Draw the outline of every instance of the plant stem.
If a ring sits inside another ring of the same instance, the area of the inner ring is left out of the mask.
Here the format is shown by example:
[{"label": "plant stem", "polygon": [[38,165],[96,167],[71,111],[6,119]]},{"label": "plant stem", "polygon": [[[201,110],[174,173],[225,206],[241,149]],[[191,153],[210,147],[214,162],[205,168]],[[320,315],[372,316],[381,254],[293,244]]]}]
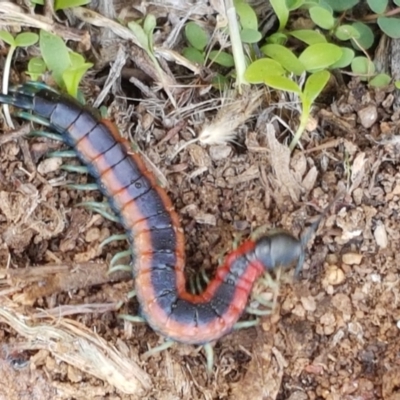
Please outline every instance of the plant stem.
[{"label": "plant stem", "polygon": [[227,14],[229,33],[232,47],[232,51],[235,64],[236,74],[236,86],[239,93],[241,93],[242,89],[242,85],[248,84],[244,77],[244,75],[246,68],[246,63],[241,40],[236,11],[232,0],[225,0],[226,16]]},{"label": "plant stem", "polygon": [[[9,80],[12,58],[14,53],[16,49],[16,46],[11,45],[8,52],[4,68],[3,74],[2,89],[2,93],[4,94],[8,94]],[[15,129],[15,126],[13,124],[10,113],[8,104],[3,104],[3,111],[5,119],[7,124],[11,129]]]},{"label": "plant stem", "polygon": [[289,146],[290,151],[293,151],[296,146],[298,143],[307,125],[311,109],[311,105],[306,102],[303,101],[302,109],[301,114],[300,123],[296,132]]}]

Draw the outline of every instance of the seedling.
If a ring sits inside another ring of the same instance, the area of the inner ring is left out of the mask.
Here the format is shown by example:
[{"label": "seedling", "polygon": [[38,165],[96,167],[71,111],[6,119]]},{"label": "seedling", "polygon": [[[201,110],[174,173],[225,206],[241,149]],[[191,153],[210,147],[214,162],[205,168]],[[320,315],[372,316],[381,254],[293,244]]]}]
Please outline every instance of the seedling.
[{"label": "seedling", "polygon": [[[0,39],[1,39],[10,46],[5,63],[3,74],[2,90],[3,94],[8,94],[9,79],[11,67],[12,60],[15,50],[19,47],[27,47],[32,45],[36,43],[38,39],[38,35],[34,33],[21,33],[14,37],[7,31],[0,31]],[[7,105],[3,105],[4,114],[7,124],[12,128],[14,128],[10,115],[9,110]]]},{"label": "seedling", "polygon": [[[80,6],[85,5],[90,3],[90,0],[55,0],[54,3],[54,8],[56,11],[61,10],[68,8],[71,8]],[[44,5],[44,0],[31,0],[32,4]]]},{"label": "seedling", "polygon": [[[93,64],[85,61],[85,59],[80,55],[68,49],[63,40],[59,37],[41,29],[39,42],[41,53],[44,62],[47,67],[52,73],[53,78],[60,88],[64,89],[72,96],[76,98],[78,97],[78,90],[79,84],[83,76]],[[34,63],[28,65],[28,71],[31,75],[37,73],[36,68],[38,64],[38,59],[36,59]]]}]

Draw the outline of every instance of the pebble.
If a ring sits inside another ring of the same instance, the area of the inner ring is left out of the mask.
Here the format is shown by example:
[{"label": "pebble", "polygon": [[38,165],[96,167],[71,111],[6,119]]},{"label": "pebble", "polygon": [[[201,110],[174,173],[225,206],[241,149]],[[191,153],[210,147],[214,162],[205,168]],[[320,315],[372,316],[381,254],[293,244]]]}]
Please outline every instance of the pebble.
[{"label": "pebble", "polygon": [[355,253],[346,253],[348,254],[343,254],[342,259],[342,260],[345,264],[352,265],[359,265],[361,262],[363,256],[361,254]]},{"label": "pebble", "polygon": [[376,121],[378,116],[377,109],[375,106],[371,105],[357,111],[360,119],[360,121],[364,128],[370,128]]},{"label": "pebble", "polygon": [[377,226],[374,231],[374,237],[377,244],[380,248],[386,248],[388,244],[388,240],[387,233],[385,227],[383,223],[379,221],[377,224]]},{"label": "pebble", "polygon": [[217,161],[221,160],[226,159],[231,155],[232,151],[232,150],[231,146],[225,145],[217,145],[215,146],[211,146],[209,150],[209,153],[212,160]]},{"label": "pebble", "polygon": [[323,280],[325,284],[334,286],[339,285],[344,282],[345,278],[345,275],[342,269],[341,269],[337,266],[333,265],[328,267],[325,274],[325,278]]},{"label": "pebble", "polygon": [[42,175],[45,175],[52,172],[59,170],[60,166],[62,165],[63,161],[61,157],[52,157],[46,159],[39,163],[38,167],[37,168],[38,172]]}]

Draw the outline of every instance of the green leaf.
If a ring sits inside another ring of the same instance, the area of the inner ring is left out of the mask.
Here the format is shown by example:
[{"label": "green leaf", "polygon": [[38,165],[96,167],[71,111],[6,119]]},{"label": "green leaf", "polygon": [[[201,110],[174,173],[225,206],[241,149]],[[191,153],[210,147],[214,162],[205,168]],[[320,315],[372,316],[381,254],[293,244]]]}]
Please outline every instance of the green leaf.
[{"label": "green leaf", "polygon": [[369,80],[367,79],[375,73],[375,67],[373,63],[365,57],[363,56],[359,56],[354,58],[351,64],[351,68],[354,73],[358,75],[360,75],[360,79],[364,81]]},{"label": "green leaf", "polygon": [[0,39],[11,46],[16,47],[15,39],[14,38],[8,31],[2,31],[4,30],[0,31]]},{"label": "green leaf", "polygon": [[300,95],[301,94],[301,90],[300,88],[295,82],[284,76],[274,75],[269,75],[264,78],[264,82],[269,86],[276,89],[281,90],[292,92],[296,93]]},{"label": "green leaf", "polygon": [[79,54],[75,52],[70,51],[69,54],[71,65],[72,69],[73,68],[79,67],[85,63],[85,61],[84,57]]},{"label": "green leaf", "polygon": [[356,28],[360,35],[359,38],[360,39],[352,40],[353,45],[356,50],[360,50],[358,43],[361,47],[361,48],[366,50],[370,48],[373,44],[375,39],[374,34],[371,28],[367,25],[363,23],[359,22],[356,22],[351,25],[355,28]]},{"label": "green leaf", "polygon": [[54,7],[55,5],[55,10],[63,10],[63,9],[76,7],[88,4],[90,3],[90,0],[55,0]]},{"label": "green leaf", "polygon": [[317,98],[324,88],[329,80],[331,74],[325,70],[311,74],[306,81],[303,93],[303,96],[307,98],[312,104],[316,98]]},{"label": "green leaf", "polygon": [[34,57],[29,60],[27,73],[29,74],[32,80],[38,80],[41,75],[46,71],[46,65],[43,59],[38,57]]},{"label": "green leaf", "polygon": [[225,67],[233,67],[234,65],[234,60],[232,55],[222,51],[216,51],[214,50],[210,52],[209,59],[213,62]]},{"label": "green leaf", "polygon": [[360,0],[325,0],[326,3],[335,11],[340,12],[344,11],[349,10],[359,3]]},{"label": "green leaf", "polygon": [[198,25],[194,22],[189,22],[185,27],[185,35],[187,40],[191,46],[200,51],[203,51],[207,45],[209,38],[208,34]]},{"label": "green leaf", "polygon": [[373,12],[377,14],[381,14],[384,13],[388,5],[388,0],[367,0],[368,5]]},{"label": "green leaf", "polygon": [[40,33],[39,43],[42,56],[46,64],[49,71],[51,71],[55,80],[60,87],[64,87],[63,82],[62,75],[65,70],[71,66],[71,63],[68,49],[65,44],[63,40],[58,36],[54,35],[43,30],[41,30]]},{"label": "green leaf", "polygon": [[282,31],[286,26],[288,21],[289,15],[289,10],[286,5],[286,2],[283,0],[270,0],[270,3],[279,21],[279,30]]},{"label": "green leaf", "polygon": [[44,0],[31,0],[31,3],[40,5],[44,5]]},{"label": "green leaf", "polygon": [[375,87],[381,87],[379,88],[385,87],[389,85],[391,81],[391,77],[389,75],[385,74],[379,74],[370,80],[369,85]]},{"label": "green leaf", "polygon": [[276,44],[282,44],[286,43],[287,39],[287,35],[285,33],[279,32],[278,32],[271,34],[267,39],[267,43]]},{"label": "green leaf", "polygon": [[329,11],[324,8],[320,6],[314,6],[309,9],[310,16],[313,22],[318,26],[324,29],[329,30],[333,28],[335,24],[335,20],[333,16]]},{"label": "green leaf", "polygon": [[400,37],[400,20],[399,18],[389,17],[379,17],[377,20],[378,25],[383,32],[388,36],[394,39],[399,39]]},{"label": "green leaf", "polygon": [[257,60],[251,64],[249,66],[246,70],[244,76],[246,80],[250,83],[254,83],[255,84],[259,83],[263,83],[267,75],[282,75],[286,72],[281,65],[277,62],[271,59],[265,58]]},{"label": "green leaf", "polygon": [[91,63],[86,63],[74,68],[70,67],[63,72],[62,76],[67,92],[73,97],[77,98],[78,94],[78,90],[79,84],[83,76],[87,71],[87,70],[94,65]]},{"label": "green leaf", "polygon": [[360,32],[352,25],[340,25],[335,31],[335,35],[339,40],[344,41],[349,40],[353,38],[358,39],[360,38]]},{"label": "green leaf", "polygon": [[262,37],[261,33],[256,30],[248,29],[244,29],[240,31],[240,35],[242,42],[247,43],[256,43],[260,41]]},{"label": "green leaf", "polygon": [[256,32],[258,29],[258,23],[256,14],[252,7],[248,4],[244,2],[241,0],[234,0],[234,4],[236,12],[239,17],[240,20],[240,24],[243,29],[255,30]]},{"label": "green leaf", "polygon": [[299,57],[300,62],[302,62],[308,72],[313,72],[320,69],[328,68],[339,60],[342,56],[342,49],[334,44],[326,43],[318,43],[308,47],[303,51]]},{"label": "green leaf", "polygon": [[189,48],[184,48],[182,52],[182,55],[189,60],[200,65],[204,65],[205,60],[204,57],[204,56],[200,51],[193,47],[187,47]]},{"label": "green leaf", "polygon": [[395,81],[395,87],[398,89],[400,89],[400,81]]},{"label": "green leaf", "polygon": [[229,81],[230,80],[226,77],[218,73],[213,77],[212,81],[212,85],[216,88],[220,90],[222,90],[227,87],[228,87]]},{"label": "green leaf", "polygon": [[293,52],[286,47],[278,44],[267,44],[260,49],[264,54],[273,59],[282,65],[286,70],[295,74],[296,75],[301,75],[305,70],[303,65],[298,59]]},{"label": "green leaf", "polygon": [[342,51],[342,56],[337,62],[330,66],[330,69],[337,69],[344,68],[350,65],[352,61],[354,58],[355,54],[354,50],[346,47],[341,47]]},{"label": "green leaf", "polygon": [[288,33],[290,34],[290,35],[307,44],[310,45],[318,43],[326,43],[327,41],[324,35],[314,30],[296,30]]},{"label": "green leaf", "polygon": [[134,21],[132,21],[127,24],[128,28],[132,31],[135,36],[138,43],[141,47],[147,51],[150,51],[148,40],[148,38],[144,30],[141,25]]},{"label": "green leaf", "polygon": [[393,0],[394,3],[398,6],[400,6],[400,0]]},{"label": "green leaf", "polygon": [[156,26],[156,17],[152,14],[147,14],[144,21],[143,25],[143,29],[146,34],[147,34],[148,38],[152,37],[154,30]]},{"label": "green leaf", "polygon": [[286,0],[286,4],[289,11],[293,11],[301,7],[305,2],[305,0]]},{"label": "green leaf", "polygon": [[15,38],[15,42],[16,46],[21,47],[26,47],[30,46],[34,44],[38,41],[39,37],[36,33],[26,32],[27,33],[22,33],[18,34]]}]

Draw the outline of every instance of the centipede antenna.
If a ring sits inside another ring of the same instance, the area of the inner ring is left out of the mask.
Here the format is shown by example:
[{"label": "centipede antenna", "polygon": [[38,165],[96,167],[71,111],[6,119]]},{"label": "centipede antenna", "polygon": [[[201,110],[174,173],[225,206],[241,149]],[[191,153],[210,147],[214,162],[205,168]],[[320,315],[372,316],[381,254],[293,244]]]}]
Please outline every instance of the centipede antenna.
[{"label": "centipede antenna", "polygon": [[203,345],[204,353],[205,351],[206,360],[207,372],[210,373],[211,373],[214,365],[214,352],[213,348],[210,343],[206,343],[208,344]]},{"label": "centipede antenna", "polygon": [[34,130],[29,133],[29,136],[41,137],[45,137],[52,140],[60,142],[64,142],[64,140],[62,136],[56,133],[52,132],[45,131],[39,130]]},{"label": "centipede antenna", "polygon": [[167,340],[162,344],[149,350],[144,353],[143,353],[142,357],[145,359],[167,349],[171,347],[175,344],[175,342],[171,340]]},{"label": "centipede antenna", "polygon": [[33,122],[37,123],[46,127],[50,127],[51,126],[50,121],[46,119],[30,113],[25,111],[19,111],[21,110],[13,112],[13,115],[19,118]]},{"label": "centipede antenna", "polygon": [[131,249],[128,249],[128,250],[117,252],[112,258],[110,262],[110,267],[113,268],[116,262],[122,259],[130,256],[131,257],[133,253]]},{"label": "centipede antenna", "polygon": [[128,235],[126,234],[114,234],[116,235],[111,235],[111,236],[105,239],[100,243],[99,248],[101,248],[110,243],[114,241],[117,241],[128,240]]},{"label": "centipede antenna", "polygon": [[90,183],[86,184],[67,184],[66,187],[68,187],[70,189],[81,190],[88,191],[92,191],[99,190],[99,188],[98,184],[94,183]]},{"label": "centipede antenna", "polygon": [[64,164],[59,168],[65,171],[70,172],[84,174],[88,174],[89,172],[89,171],[88,167],[81,165]]},{"label": "centipede antenna", "polygon": [[132,267],[130,265],[126,265],[120,264],[121,265],[116,265],[108,269],[107,274],[109,275],[115,272],[121,271],[126,272],[130,272],[132,271]]},{"label": "centipede antenna", "polygon": [[144,323],[147,321],[142,317],[138,316],[134,316],[127,314],[118,314],[118,318],[134,323]]},{"label": "centipede antenna", "polygon": [[60,151],[55,151],[47,153],[47,157],[53,157],[70,158],[76,158],[77,156],[75,150],[58,150]]},{"label": "centipede antenna", "polygon": [[245,329],[256,326],[259,324],[259,320],[257,317],[256,319],[249,321],[245,321],[237,322],[233,327],[234,330]]}]

